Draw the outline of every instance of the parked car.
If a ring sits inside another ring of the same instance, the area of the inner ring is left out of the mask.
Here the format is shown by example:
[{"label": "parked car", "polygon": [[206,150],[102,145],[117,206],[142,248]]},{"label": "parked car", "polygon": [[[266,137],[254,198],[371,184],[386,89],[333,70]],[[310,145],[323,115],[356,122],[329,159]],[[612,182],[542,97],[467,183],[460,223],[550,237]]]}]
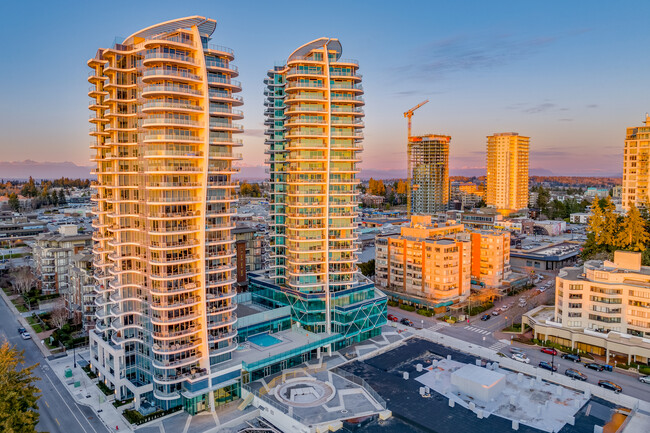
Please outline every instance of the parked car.
[{"label": "parked car", "polygon": [[643,383],[650,383],[650,376],[641,376],[643,377],[639,377],[639,381]]},{"label": "parked car", "polygon": [[391,314],[388,314],[387,317],[388,320],[393,322],[397,322],[400,320],[397,317]]},{"label": "parked car", "polygon": [[506,311],[509,307],[508,305],[504,305],[500,308],[501,310],[502,311]]},{"label": "parked car", "polygon": [[585,364],[586,369],[587,368],[598,371],[603,371],[604,369],[605,368],[601,365],[596,363],[589,363]]},{"label": "parked car", "polygon": [[530,362],[530,360],[523,354],[518,353],[514,353],[512,356],[512,359],[517,360],[515,361],[523,362],[527,364],[531,363]]},{"label": "parked car", "polygon": [[31,335],[27,332],[25,332],[21,334],[21,336],[24,340],[28,340],[31,339]]},{"label": "parked car", "polygon": [[413,322],[406,318],[404,318],[400,320],[400,323],[406,326],[414,327]]},{"label": "parked car", "polygon": [[573,369],[568,369],[565,371],[565,375],[571,378],[580,380],[585,381],[587,380],[587,376],[577,370]]},{"label": "parked car", "polygon": [[481,321],[485,321],[489,320],[491,316],[488,314],[486,314],[481,317]]},{"label": "parked car", "polygon": [[557,371],[557,367],[545,361],[541,361],[538,365],[539,367],[553,372]]},{"label": "parked car", "polygon": [[525,356],[525,352],[521,348],[513,346],[512,345],[509,349],[510,352],[513,353],[517,353],[521,354]]},{"label": "parked car", "polygon": [[598,382],[598,386],[607,389],[614,391],[615,393],[619,393],[622,392],[622,388],[618,385],[610,381],[606,380],[601,380]]},{"label": "parked car", "polygon": [[491,314],[494,316],[499,316],[500,314],[498,310],[494,310]]},{"label": "parked car", "polygon": [[27,332],[25,328],[21,327],[20,326],[17,330],[19,334],[23,334],[23,333]]},{"label": "parked car", "polygon": [[575,362],[581,362],[581,358],[579,355],[571,354],[562,354],[561,357],[562,359],[566,359]]},{"label": "parked car", "polygon": [[541,349],[541,352],[552,355],[557,356],[558,353],[556,349],[552,348],[546,348],[546,347]]}]

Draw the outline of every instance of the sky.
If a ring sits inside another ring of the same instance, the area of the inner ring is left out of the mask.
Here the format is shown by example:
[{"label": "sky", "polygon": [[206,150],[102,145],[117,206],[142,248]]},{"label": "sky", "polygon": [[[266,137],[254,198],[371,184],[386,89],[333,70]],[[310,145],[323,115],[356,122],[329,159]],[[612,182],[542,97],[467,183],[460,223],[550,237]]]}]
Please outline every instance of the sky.
[{"label": "sky", "polygon": [[622,173],[622,152],[626,127],[639,126],[650,109],[650,57],[646,53],[650,40],[650,29],[644,19],[650,14],[650,1],[484,1],[350,1],[158,1],[15,1],[3,3],[3,24],[0,28],[3,59],[0,71],[0,161],[67,161],[90,166],[87,62],[100,47],[111,47],[116,37],[123,38],[147,26],[175,18],[198,15],[218,20],[212,43],[234,48],[245,104],[243,166],[264,165],[263,80],[268,69],[284,61],[295,48],[320,36],[339,38],[343,47],[342,57],[358,59],[363,76],[366,122],[362,170],[406,170],[406,121],[402,113],[425,99],[431,100],[413,116],[413,134],[437,133],[451,135],[450,167],[453,171],[484,168],[486,136],[496,132],[516,132],[531,137],[530,167],[562,175],[616,175]]}]

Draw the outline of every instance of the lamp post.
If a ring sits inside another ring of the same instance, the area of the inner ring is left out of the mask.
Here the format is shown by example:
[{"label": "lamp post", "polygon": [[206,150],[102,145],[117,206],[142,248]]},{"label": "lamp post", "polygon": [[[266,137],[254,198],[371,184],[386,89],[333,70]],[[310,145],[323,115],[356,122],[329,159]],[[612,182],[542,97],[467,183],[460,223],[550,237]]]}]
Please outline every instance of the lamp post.
[{"label": "lamp post", "polygon": [[555,349],[552,353],[552,354],[551,375],[553,374],[554,366],[554,361],[555,353]]}]

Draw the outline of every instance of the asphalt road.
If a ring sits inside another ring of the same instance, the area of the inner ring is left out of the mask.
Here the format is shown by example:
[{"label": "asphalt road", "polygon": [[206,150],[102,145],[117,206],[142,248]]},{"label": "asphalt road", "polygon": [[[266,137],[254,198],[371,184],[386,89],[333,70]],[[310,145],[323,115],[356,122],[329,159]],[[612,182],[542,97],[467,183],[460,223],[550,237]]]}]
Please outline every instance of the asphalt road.
[{"label": "asphalt road", "polygon": [[[545,304],[550,305],[554,304],[554,278],[547,277],[541,284],[545,284],[549,280],[553,283],[551,287],[541,294],[534,289],[523,292],[516,296],[504,298],[496,303],[494,308],[485,312],[490,315],[492,311],[506,305],[512,305],[498,316],[492,316],[488,321],[480,321],[480,315],[471,318],[469,323],[459,323],[449,326],[439,327],[436,332],[451,336],[473,344],[489,347],[499,343],[492,333],[501,330],[512,323],[521,323],[521,315],[534,307]],[[554,365],[559,366],[557,373],[562,374],[569,368],[574,368],[588,376],[587,382],[597,384],[599,380],[610,380],[623,388],[623,393],[643,400],[650,401],[650,385],[638,381],[638,376],[606,371],[600,372],[584,367],[584,363],[591,361],[585,358],[582,363],[576,363],[556,357],[541,352],[539,346],[529,346],[522,344],[515,344],[524,350],[530,360],[531,365],[537,366],[540,361],[554,362]],[[443,322],[435,318],[428,318],[413,312],[408,312],[395,307],[388,307],[388,313],[393,315],[400,319],[405,317],[410,319],[417,328],[423,327],[430,328]],[[527,302],[526,307],[519,307],[519,297],[524,297]],[[507,347],[501,347],[499,351],[509,356],[511,355]]]},{"label": "asphalt road", "polygon": [[36,384],[41,391],[41,396],[38,402],[40,417],[37,427],[38,431],[53,433],[109,433],[107,429],[91,408],[77,404],[64,385],[50,369],[35,343],[31,340],[23,340],[16,330],[20,325],[7,305],[0,299],[0,340],[8,340],[10,344],[16,345],[19,350],[24,350],[25,365],[29,366],[40,363],[33,373],[41,379]]}]

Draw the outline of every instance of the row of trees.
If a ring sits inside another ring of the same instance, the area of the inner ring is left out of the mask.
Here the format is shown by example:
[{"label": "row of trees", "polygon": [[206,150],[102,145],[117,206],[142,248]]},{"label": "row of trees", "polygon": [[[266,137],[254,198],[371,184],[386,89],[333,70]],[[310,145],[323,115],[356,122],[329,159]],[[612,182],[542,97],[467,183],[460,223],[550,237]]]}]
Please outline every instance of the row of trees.
[{"label": "row of trees", "polygon": [[247,197],[261,197],[262,193],[259,184],[257,183],[250,184],[244,181],[240,185],[240,195]]},{"label": "row of trees", "polygon": [[[536,185],[530,190],[537,193],[537,207],[541,213],[545,215],[550,219],[565,219],[569,218],[571,213],[585,212],[586,207],[590,204],[588,200],[583,199],[579,201],[573,198],[567,198],[563,201],[558,200],[556,199],[550,200],[550,190],[540,185]],[[570,188],[565,192],[569,195],[577,194],[582,190]]]},{"label": "row of trees", "polygon": [[587,231],[587,241],[583,250],[583,258],[587,259],[598,257],[609,256],[616,250],[635,251],[643,253],[643,265],[650,265],[650,251],[647,247],[650,242],[650,234],[647,229],[650,225],[650,215],[646,209],[642,212],[633,204],[625,216],[621,216],[615,213],[615,207],[608,195],[605,199],[594,198],[591,208],[593,215],[589,220]]}]

